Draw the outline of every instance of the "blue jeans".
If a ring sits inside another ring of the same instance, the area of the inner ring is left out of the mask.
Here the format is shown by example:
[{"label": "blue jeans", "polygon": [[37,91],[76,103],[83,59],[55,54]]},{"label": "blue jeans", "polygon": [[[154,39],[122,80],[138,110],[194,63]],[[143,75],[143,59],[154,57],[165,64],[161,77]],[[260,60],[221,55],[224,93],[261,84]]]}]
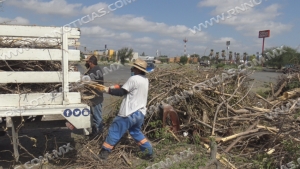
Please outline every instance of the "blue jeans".
[{"label": "blue jeans", "polygon": [[103,148],[111,152],[111,151],[121,138],[126,132],[129,129],[129,133],[134,139],[140,147],[141,151],[143,152],[147,151],[148,154],[152,154],[153,150],[152,146],[149,141],[145,138],[144,134],[141,132],[141,128],[144,121],[144,115],[139,111],[134,112],[134,113],[127,117],[121,117],[119,116],[115,117],[110,127],[109,128],[108,135],[102,147]]},{"label": "blue jeans", "polygon": [[94,106],[91,106],[91,112],[93,116],[93,121],[94,125],[93,123],[94,129],[97,130],[93,132],[97,132],[102,131],[102,126],[103,128],[102,123],[102,103],[99,104]]}]

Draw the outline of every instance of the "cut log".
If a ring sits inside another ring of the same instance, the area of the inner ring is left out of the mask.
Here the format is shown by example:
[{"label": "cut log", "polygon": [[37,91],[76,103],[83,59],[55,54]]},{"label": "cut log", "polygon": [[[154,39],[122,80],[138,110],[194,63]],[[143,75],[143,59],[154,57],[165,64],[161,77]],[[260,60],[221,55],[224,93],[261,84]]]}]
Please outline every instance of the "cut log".
[{"label": "cut log", "polygon": [[292,90],[293,91],[284,92],[282,96],[278,98],[281,100],[286,100],[300,95],[300,88],[296,88]]},{"label": "cut log", "polygon": [[232,135],[228,137],[226,137],[220,140],[223,142],[225,142],[236,138],[241,136],[249,134],[254,133],[259,131],[259,129],[252,129],[254,130],[247,131]]}]

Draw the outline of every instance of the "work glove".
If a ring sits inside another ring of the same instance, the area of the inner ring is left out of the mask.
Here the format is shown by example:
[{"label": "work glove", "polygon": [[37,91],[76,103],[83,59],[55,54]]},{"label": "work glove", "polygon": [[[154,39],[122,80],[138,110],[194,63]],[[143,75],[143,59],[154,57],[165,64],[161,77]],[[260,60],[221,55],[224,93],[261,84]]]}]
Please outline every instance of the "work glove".
[{"label": "work glove", "polygon": [[108,87],[111,89],[120,89],[121,87],[122,86],[117,84],[112,86]]}]

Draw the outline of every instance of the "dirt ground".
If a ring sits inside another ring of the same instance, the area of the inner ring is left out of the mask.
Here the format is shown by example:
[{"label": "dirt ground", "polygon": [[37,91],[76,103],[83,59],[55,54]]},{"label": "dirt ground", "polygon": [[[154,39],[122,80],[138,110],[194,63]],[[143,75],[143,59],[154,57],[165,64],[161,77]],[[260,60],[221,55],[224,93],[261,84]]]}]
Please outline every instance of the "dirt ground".
[{"label": "dirt ground", "polygon": [[[21,128],[19,135],[21,148],[19,148],[20,156],[19,162],[14,162],[13,151],[10,136],[0,137],[0,165],[4,168],[22,168],[17,166],[24,166],[24,164],[47,153],[52,153],[52,150],[58,150],[62,146],[69,144],[73,149],[66,153],[62,156],[41,168],[53,169],[51,168],[62,168],[68,165],[68,161],[71,159],[75,159],[77,154],[77,150],[87,142],[87,137],[83,135],[82,130],[71,131],[66,128],[35,129],[31,129]],[[203,148],[193,145],[183,145],[181,146],[176,146],[177,148],[167,150],[162,148],[162,149],[157,151],[165,152],[165,156],[160,156],[159,159],[163,161],[169,156],[180,152],[190,148],[194,151],[194,154],[187,162],[183,161],[175,164],[170,168],[184,168],[188,166],[191,161],[197,160],[198,166],[202,165],[208,160],[209,156]],[[118,83],[124,83],[130,75],[130,67],[126,66],[105,76],[105,85],[110,85]],[[256,72],[251,76],[256,82],[253,88],[258,90],[264,83],[273,82],[276,77],[280,75],[280,73],[270,72]],[[110,111],[109,104],[114,101],[121,98],[105,95],[104,108],[104,116]],[[154,164],[137,159],[133,155],[130,159],[132,160],[134,164],[131,168],[136,168],[136,166],[142,166],[145,168],[150,165]],[[7,134],[11,136],[11,133]],[[204,159],[201,162],[200,159]],[[40,168],[36,166],[35,168]]]}]

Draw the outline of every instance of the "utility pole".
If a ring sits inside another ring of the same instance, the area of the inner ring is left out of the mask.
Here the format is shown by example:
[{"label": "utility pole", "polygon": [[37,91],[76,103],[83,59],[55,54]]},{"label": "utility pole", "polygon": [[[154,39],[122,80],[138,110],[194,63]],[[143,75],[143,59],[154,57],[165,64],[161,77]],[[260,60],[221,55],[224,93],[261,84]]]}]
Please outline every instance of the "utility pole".
[{"label": "utility pole", "polygon": [[186,55],[186,43],[189,41],[186,39],[187,38],[183,39],[184,45],[184,55]]},{"label": "utility pole", "polygon": [[229,53],[228,53],[230,42],[231,41],[227,41],[226,43],[227,47],[227,55],[229,58]]}]

